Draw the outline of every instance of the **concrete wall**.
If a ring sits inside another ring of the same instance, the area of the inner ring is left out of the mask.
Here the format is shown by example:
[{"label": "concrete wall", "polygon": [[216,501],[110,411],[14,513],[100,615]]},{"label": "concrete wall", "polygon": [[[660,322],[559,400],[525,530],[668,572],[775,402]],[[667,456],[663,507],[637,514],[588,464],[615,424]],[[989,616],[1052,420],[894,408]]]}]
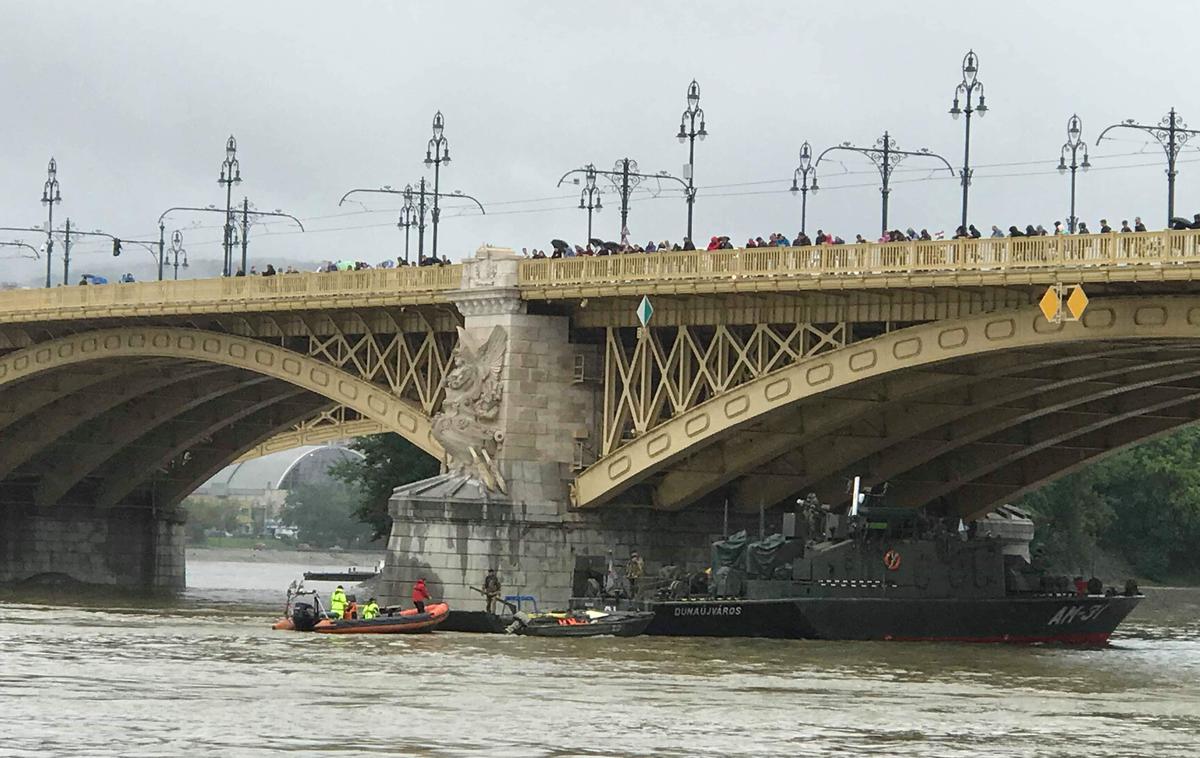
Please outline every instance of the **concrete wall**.
[{"label": "concrete wall", "polygon": [[143,589],[181,590],[185,583],[185,565],[183,519],[173,514],[155,514],[145,509],[100,509],[65,506],[46,510],[0,505],[0,583],[18,582],[44,574],[64,574],[79,582]]},{"label": "concrete wall", "polygon": [[[435,598],[447,600],[454,609],[483,610],[483,598],[469,587],[481,587],[487,568],[497,568],[507,594],[536,595],[540,604],[562,607],[570,596],[578,557],[591,558],[603,563],[611,550],[615,563],[622,567],[634,550],[645,560],[648,577],[654,576],[662,565],[673,564],[691,572],[709,566],[711,543],[722,536],[723,516],[720,511],[694,510],[672,513],[635,509],[614,509],[571,513],[551,522],[541,517],[537,510],[516,505],[435,503],[395,499],[391,504],[393,527],[388,546],[388,557],[380,592],[386,604],[408,603],[413,581],[424,576]],[[757,535],[757,516],[731,514],[731,531],[752,526]],[[767,522],[767,532],[779,530],[779,513]]]}]

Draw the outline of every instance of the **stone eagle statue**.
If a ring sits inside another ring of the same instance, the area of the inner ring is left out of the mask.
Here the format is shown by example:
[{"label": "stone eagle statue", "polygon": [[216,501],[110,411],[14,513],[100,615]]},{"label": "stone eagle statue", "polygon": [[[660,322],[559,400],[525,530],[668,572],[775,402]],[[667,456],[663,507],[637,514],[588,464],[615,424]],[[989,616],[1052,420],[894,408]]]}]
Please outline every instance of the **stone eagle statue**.
[{"label": "stone eagle statue", "polygon": [[452,368],[442,381],[445,394],[441,409],[433,419],[432,434],[445,450],[445,465],[447,472],[472,476],[482,481],[489,491],[507,492],[506,483],[497,466],[497,455],[504,436],[497,423],[502,399],[500,375],[507,344],[507,333],[501,326],[495,326],[484,345],[477,344],[463,327],[458,327],[458,341],[452,353]]}]

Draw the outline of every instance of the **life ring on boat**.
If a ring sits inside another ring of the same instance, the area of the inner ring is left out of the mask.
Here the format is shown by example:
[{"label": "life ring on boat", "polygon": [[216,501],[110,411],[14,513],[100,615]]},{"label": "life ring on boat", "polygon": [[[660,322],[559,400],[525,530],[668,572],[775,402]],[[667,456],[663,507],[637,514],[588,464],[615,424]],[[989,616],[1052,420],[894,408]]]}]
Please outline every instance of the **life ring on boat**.
[{"label": "life ring on boat", "polygon": [[897,571],[901,564],[901,554],[894,549],[890,549],[883,555],[883,562],[886,568],[891,571]]}]

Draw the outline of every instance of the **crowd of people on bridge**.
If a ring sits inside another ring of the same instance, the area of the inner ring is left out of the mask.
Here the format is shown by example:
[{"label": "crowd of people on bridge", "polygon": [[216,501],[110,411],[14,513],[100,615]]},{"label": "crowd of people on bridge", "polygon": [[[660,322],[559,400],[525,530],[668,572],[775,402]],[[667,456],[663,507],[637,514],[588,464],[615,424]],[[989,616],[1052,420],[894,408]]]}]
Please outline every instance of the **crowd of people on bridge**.
[{"label": "crowd of people on bridge", "polygon": [[[586,245],[572,244],[560,239],[551,240],[551,250],[522,248],[522,256],[531,259],[551,259],[665,252],[686,252],[700,249],[686,235],[681,242],[674,243],[666,239],[657,242],[650,240],[644,245],[624,241],[615,242],[592,238]],[[909,226],[905,231],[893,229],[872,240],[858,233],[850,244],[840,236],[819,228],[812,238],[802,231],[793,237],[778,232],[748,237],[742,248],[749,249],[780,247],[805,247],[831,245],[934,241],[946,239],[943,231],[931,232],[923,227],[920,232]],[[322,273],[380,268],[426,267],[451,265],[447,256],[419,255],[416,262],[411,263],[403,258],[389,259],[373,265],[363,261],[346,260],[324,261],[313,270]],[[1010,225],[1006,231],[997,225],[992,225],[988,238],[1011,238],[1066,235],[1071,233],[1062,221],[1055,221],[1049,231],[1042,224]],[[1132,224],[1123,219],[1115,230],[1106,218],[1099,219],[1098,231],[1094,232],[1081,220],[1074,233],[1078,235],[1144,232],[1148,230],[1141,218],[1135,216]],[[234,276],[267,276],[302,273],[300,269],[290,265],[279,271],[270,263],[261,270],[251,265],[249,273],[239,268]],[[725,235],[713,235],[703,249],[708,251],[736,249],[730,237]],[[1200,213],[1195,213],[1192,220],[1180,217],[1172,218],[1169,228],[1173,230],[1200,229]],[[985,235],[973,224],[957,227],[952,239],[980,239]],[[78,285],[109,284],[108,279],[100,275],[84,274]],[[119,278],[120,283],[134,282],[133,274],[127,273]]]},{"label": "crowd of people on bridge", "polygon": [[[587,245],[574,244],[558,239],[552,240],[551,250],[522,248],[522,257],[534,259],[545,259],[649,253],[693,251],[698,249],[689,237],[684,237],[682,242],[673,244],[668,239],[658,242],[650,241],[644,245],[627,242],[608,242],[593,238]],[[749,237],[742,247],[746,249],[777,247],[802,247],[848,244],[841,236],[819,229],[812,239],[804,231],[791,238],[781,233]],[[920,232],[909,226],[906,230],[892,229],[871,240],[858,233],[852,244],[934,241],[946,239],[943,231],[931,232],[923,227]],[[1062,221],[1055,221],[1049,231],[1041,224],[1026,224],[1023,229],[1016,225],[1009,225],[1007,232],[997,225],[992,225],[989,238],[1031,237],[1067,235],[1071,233]],[[1128,220],[1121,220],[1119,228],[1114,229],[1105,218],[1100,219],[1097,232],[1089,229],[1086,222],[1080,221],[1074,233],[1078,235],[1144,232],[1148,230],[1141,218],[1135,215],[1132,226]],[[957,227],[952,239],[982,239],[985,235],[973,224]],[[1200,229],[1200,213],[1196,213],[1191,221],[1181,217],[1173,218],[1169,228],[1173,230]],[[735,249],[729,236],[716,235],[711,237],[705,251]]]}]

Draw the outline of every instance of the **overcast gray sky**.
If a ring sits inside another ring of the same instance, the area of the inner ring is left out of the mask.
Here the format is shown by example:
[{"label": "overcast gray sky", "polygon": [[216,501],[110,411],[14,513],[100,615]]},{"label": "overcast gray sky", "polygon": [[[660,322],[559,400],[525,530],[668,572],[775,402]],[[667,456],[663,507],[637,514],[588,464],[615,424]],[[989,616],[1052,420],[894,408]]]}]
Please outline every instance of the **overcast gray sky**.
[{"label": "overcast gray sky", "polygon": [[[675,140],[688,82],[698,79],[710,137],[697,147],[696,238],[798,232],[800,199],[786,192],[802,141],[818,150],[846,141],[868,146],[887,128],[903,148],[928,147],[961,166],[964,124],[947,115],[966,49],[978,52],[990,113],[972,124],[972,221],[981,226],[1066,221],[1069,182],[1054,171],[1069,115],[1081,115],[1095,168],[1079,180],[1079,215],[1090,223],[1140,215],[1154,228],[1166,218],[1162,149],[1130,131],[1094,147],[1100,128],[1129,117],[1154,123],[1173,105],[1200,128],[1200,98],[1192,81],[1195,48],[1166,30],[1163,19],[1194,19],[1195,4],[1161,2],[1145,13],[1128,3],[968,2],[613,2],[589,3],[177,2],[1,0],[0,91],[4,98],[0,226],[40,225],[46,220],[40,197],[48,157],[57,158],[63,201],[54,219],[127,237],[156,235],[156,219],[167,206],[224,204],[217,179],[228,134],[236,134],[244,183],[236,190],[264,209],[282,209],[304,219],[308,234],[289,234],[285,223],[252,230],[251,262],[310,261],[345,257],[375,262],[403,251],[403,232],[395,227],[399,198],[367,195],[362,206],[336,204],[350,187],[402,186],[419,178],[434,111],[444,112],[453,161],[443,175],[443,191],[459,189],[483,200],[489,214],[443,212],[439,250],[457,261],[483,243],[547,248],[553,236],[582,242],[586,227],[576,187],[554,187],[563,172],[591,161],[606,169],[623,156],[635,157],[644,171],[681,172],[687,149]],[[850,156],[821,166],[822,193],[809,199],[809,223],[849,238],[879,230],[878,175],[866,160]],[[959,215],[959,181],[909,162],[894,177],[890,225],[952,231]],[[632,207],[629,227],[636,241],[682,237],[687,211],[677,192],[640,193]],[[220,216],[170,216],[167,231],[182,227],[195,274],[212,273],[220,254]],[[1176,213],[1200,211],[1200,151],[1181,155]],[[113,275],[134,265],[112,260],[106,244],[79,245],[72,269]],[[45,264],[15,259],[13,248],[0,248],[4,280],[36,281]],[[618,237],[617,197],[610,192],[596,221],[598,237]],[[40,243],[38,235],[2,232],[0,239]],[[148,265],[149,253],[128,247],[125,255]]]}]

